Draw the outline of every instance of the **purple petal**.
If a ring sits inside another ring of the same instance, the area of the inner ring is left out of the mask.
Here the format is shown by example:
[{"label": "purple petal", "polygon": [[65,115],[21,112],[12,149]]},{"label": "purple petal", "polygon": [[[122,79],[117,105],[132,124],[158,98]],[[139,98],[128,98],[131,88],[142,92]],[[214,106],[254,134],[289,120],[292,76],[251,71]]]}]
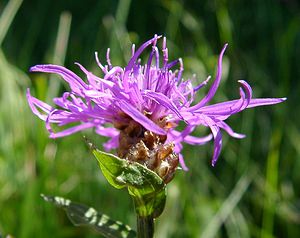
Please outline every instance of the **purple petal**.
[{"label": "purple petal", "polygon": [[60,107],[64,108],[68,108],[68,106],[66,106],[70,103],[68,99],[68,98],[70,95],[70,93],[69,92],[65,92],[62,97],[53,98],[53,102]]},{"label": "purple petal", "polygon": [[181,136],[181,132],[173,130],[167,134],[172,134],[172,141],[176,142],[174,143],[179,143],[183,141],[184,142],[193,145],[201,145],[205,144],[210,141],[213,137],[212,134],[206,135],[208,136],[201,137],[197,137],[189,135]]},{"label": "purple petal", "polygon": [[212,134],[210,134],[204,137],[199,137],[191,136],[189,135],[184,138],[184,142],[185,142],[192,145],[201,145],[205,144],[210,141],[213,137]]},{"label": "purple petal", "polygon": [[222,147],[222,135],[220,129],[217,125],[216,123],[218,123],[211,118],[210,117],[204,116],[203,119],[209,127],[211,129],[214,139],[214,152],[212,162],[212,166],[215,166],[216,163],[220,154]]},{"label": "purple petal", "polygon": [[[204,107],[201,109],[199,109],[198,113],[200,113],[200,110],[203,114],[204,113],[207,115],[216,117],[220,120],[224,120],[226,119],[233,114],[237,113],[245,109],[249,104],[251,100],[252,94],[252,90],[249,84],[247,84],[247,82],[240,80],[239,83],[241,83],[242,87],[240,89],[240,94],[241,98],[234,104],[225,111],[223,107],[215,108],[213,109],[215,110],[204,111],[206,112],[202,111],[202,110]],[[224,110],[221,113],[219,110],[218,109]],[[246,93],[244,92],[243,88],[245,89]]]},{"label": "purple petal", "polygon": [[153,46],[152,51],[150,54],[146,67],[145,77],[144,81],[145,89],[150,89],[151,87],[151,77],[149,77],[149,74],[151,67],[153,56],[156,55],[156,65],[157,63],[156,67],[159,68],[158,65],[159,67],[159,55],[158,48],[155,46]]},{"label": "purple petal", "polygon": [[252,98],[252,89],[250,85],[246,82],[246,81],[242,80],[237,81],[240,83],[245,90],[246,92],[246,100],[245,104],[241,110],[242,110],[248,106]]},{"label": "purple petal", "polygon": [[85,130],[85,129],[93,127],[95,125],[92,123],[88,123],[90,122],[85,123],[72,127],[69,128],[62,131],[56,133],[52,131],[50,117],[56,113],[59,113],[58,110],[53,110],[49,115],[46,121],[46,127],[50,134],[50,138],[57,138],[67,136],[77,132],[81,130]]},{"label": "purple petal", "polygon": [[159,36],[155,35],[154,37],[143,44],[140,47],[134,54],[132,58],[129,60],[128,64],[125,69],[126,72],[131,70],[134,64],[134,63],[138,58],[144,50],[146,48],[150,45],[157,41],[157,39],[161,38],[161,36]]},{"label": "purple petal", "polygon": [[121,78],[124,73],[123,69],[121,67],[117,66],[112,68],[111,68],[109,72],[106,74],[105,75],[104,80],[108,80],[110,79],[117,74],[119,74],[120,78]]},{"label": "purple petal", "polygon": [[97,90],[87,90],[84,92],[87,97],[92,98],[102,98],[111,99],[113,98],[112,95],[111,95],[107,93],[101,92]]},{"label": "purple petal", "polygon": [[222,72],[222,61],[223,55],[226,49],[228,44],[225,44],[220,54],[218,62],[218,66],[216,78],[212,86],[207,94],[199,103],[189,109],[191,110],[195,110],[204,106],[205,105],[212,99],[216,92],[221,80]]},{"label": "purple petal", "polygon": [[172,134],[175,135],[174,141],[176,144],[177,140],[179,142],[183,141],[185,137],[189,135],[191,133],[192,133],[195,128],[195,126],[187,126],[184,130],[180,132],[174,130],[173,129]]},{"label": "purple petal", "polygon": [[110,150],[118,148],[119,144],[119,136],[116,136],[110,139],[110,140],[103,144],[103,146],[106,151],[110,151]]},{"label": "purple petal", "polygon": [[195,92],[202,88],[203,87],[208,83],[211,78],[211,76],[208,76],[206,80],[205,80],[193,89],[194,91]]},{"label": "purple petal", "polygon": [[102,72],[106,74],[108,71],[107,72],[107,68],[104,67],[101,63],[98,57],[98,52],[95,52],[95,59],[97,63],[97,64],[102,71]]},{"label": "purple petal", "polygon": [[[209,113],[216,115],[224,115],[229,113],[227,112],[232,112],[231,108],[238,103],[239,99],[235,100],[233,100],[225,102],[215,104],[203,107],[193,112],[196,113],[200,113],[211,114]],[[259,106],[273,105],[276,104],[283,102],[287,99],[285,98],[259,98],[255,99],[251,99],[249,104],[247,107],[247,108],[251,108]]]},{"label": "purple petal", "polygon": [[235,138],[241,139],[247,137],[243,134],[240,134],[233,131],[231,127],[229,125],[222,121],[218,122],[217,125],[223,129],[231,136]]},{"label": "purple petal", "polygon": [[119,106],[120,109],[134,120],[139,123],[147,129],[149,129],[148,130],[160,135],[165,135],[166,133],[166,131],[161,128],[152,121],[130,104],[123,100],[119,100],[118,102]]},{"label": "purple petal", "polygon": [[171,100],[166,96],[161,93],[150,91],[146,90],[143,94],[145,96],[153,100],[164,107],[169,109],[175,113],[179,118],[183,120],[183,118],[180,112]]},{"label": "purple petal", "polygon": [[51,111],[46,119],[47,120],[51,123],[55,123],[60,125],[58,126],[62,126],[65,125],[69,123],[76,122],[77,122],[81,119],[75,118],[74,119],[74,114],[73,116],[72,112],[62,110],[55,109]]},{"label": "purple petal", "polygon": [[[36,115],[41,119],[45,121],[46,121],[46,119],[51,110],[53,110],[53,108],[49,105],[32,96],[31,97],[30,90],[28,87],[26,94],[29,105],[33,113]],[[47,114],[42,114],[37,108],[37,107],[46,113]]]},{"label": "purple petal", "polygon": [[177,59],[173,61],[169,63],[168,63],[166,67],[168,68],[166,69],[170,69],[179,63],[179,59]]},{"label": "purple petal", "polygon": [[177,155],[179,156],[179,162],[181,166],[181,167],[184,171],[188,171],[189,170],[185,163],[184,159],[182,155],[182,154]]},{"label": "purple petal", "polygon": [[133,83],[131,86],[131,87],[128,93],[129,95],[130,100],[133,104],[134,105],[140,110],[142,110],[142,105],[144,105],[144,100],[142,96],[141,92],[138,87],[137,83]]},{"label": "purple petal", "polygon": [[66,136],[76,133],[76,132],[90,128],[94,126],[93,123],[83,123],[85,124],[78,125],[67,129],[59,132],[57,133],[52,133],[50,136],[50,138],[57,138]]},{"label": "purple petal", "polygon": [[145,48],[154,43],[155,46],[156,40],[162,37],[160,36],[155,35],[154,38],[153,38],[146,42],[137,50],[129,61],[127,66],[125,68],[123,82],[124,87],[127,91],[129,89],[128,80],[129,73],[132,69],[133,68],[136,61],[140,55],[144,50]]},{"label": "purple petal", "polygon": [[259,98],[255,99],[252,99],[247,107],[247,108],[251,108],[259,106],[272,105],[280,103],[285,101],[286,100],[288,99],[286,98]]},{"label": "purple petal", "polygon": [[214,167],[217,161],[221,151],[222,147],[222,135],[220,129],[216,126],[210,126],[210,128],[213,134],[214,138],[214,152],[212,162],[212,166]]},{"label": "purple petal", "polygon": [[37,65],[30,68],[30,72],[40,72],[53,73],[58,74],[63,77],[64,80],[68,82],[72,90],[80,95],[81,95],[81,90],[87,88],[87,85],[83,82],[81,78],[71,71],[62,66],[47,64],[49,65]]},{"label": "purple petal", "polygon": [[99,125],[99,126],[96,127],[96,133],[97,133],[103,136],[110,137],[114,137],[119,135],[119,131],[117,129],[113,128],[107,128]]}]

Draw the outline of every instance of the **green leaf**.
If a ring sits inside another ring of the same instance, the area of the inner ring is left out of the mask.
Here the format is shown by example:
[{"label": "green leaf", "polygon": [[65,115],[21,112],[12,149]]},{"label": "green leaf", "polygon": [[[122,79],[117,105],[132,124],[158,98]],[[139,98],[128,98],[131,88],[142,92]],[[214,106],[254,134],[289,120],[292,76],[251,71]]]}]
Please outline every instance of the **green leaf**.
[{"label": "green leaf", "polygon": [[122,188],[127,187],[130,195],[133,196],[135,203],[137,213],[141,216],[149,216],[158,217],[162,212],[164,208],[166,199],[166,187],[164,181],[154,172],[150,170],[146,167],[136,162],[128,161],[124,159],[121,159],[116,156],[115,155],[103,152],[97,149],[92,145],[91,147],[94,155],[98,161],[100,167],[105,177],[109,183],[113,186],[118,189]]},{"label": "green leaf", "polygon": [[75,226],[88,226],[93,228],[107,238],[132,238],[136,237],[136,232],[129,227],[129,226],[124,224],[119,221],[115,221],[106,215],[98,212],[93,208],[87,206],[83,204],[72,202],[71,200],[60,197],[54,196],[46,196],[42,194],[42,196],[45,201],[50,202],[59,207],[63,208],[71,221]]}]

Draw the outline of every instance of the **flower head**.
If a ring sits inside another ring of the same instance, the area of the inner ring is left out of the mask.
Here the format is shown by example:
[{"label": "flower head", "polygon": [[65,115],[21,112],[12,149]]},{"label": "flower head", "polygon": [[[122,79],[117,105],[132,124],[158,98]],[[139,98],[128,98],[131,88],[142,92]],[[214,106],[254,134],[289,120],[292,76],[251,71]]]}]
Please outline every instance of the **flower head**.
[{"label": "flower head", "polygon": [[[179,161],[182,168],[187,169],[180,153],[183,142],[195,145],[201,145],[214,138],[214,150],[212,165],[216,163],[222,147],[222,139],[221,128],[231,136],[237,138],[241,138],[245,136],[234,132],[225,121],[228,117],[245,109],[259,106],[276,104],[282,102],[286,98],[274,98],[252,99],[252,90],[247,82],[240,80],[239,99],[208,105],[215,94],[220,83],[222,68],[222,60],[227,44],[223,48],[219,57],[216,77],[206,96],[202,100],[195,102],[194,97],[198,90],[207,84],[210,78],[197,86],[193,86],[191,80],[183,80],[182,76],[183,68],[183,63],[181,59],[168,62],[168,50],[166,46],[166,38],[163,38],[161,61],[157,42],[161,37],[156,35],[146,42],[136,51],[133,44],[132,51],[132,56],[125,68],[111,65],[108,48],[107,57],[107,65],[103,66],[99,61],[96,53],[96,60],[104,75],[103,77],[96,76],[87,70],[80,64],[76,63],[86,75],[87,80],[83,80],[73,72],[61,66],[53,65],[36,65],[31,68],[30,72],[42,72],[59,74],[70,86],[70,91],[53,100],[58,107],[53,107],[32,96],[28,88],[27,95],[28,101],[33,113],[46,122],[46,126],[51,138],[63,137],[88,128],[94,127],[97,133],[111,139],[103,146],[108,150],[116,148],[120,157],[141,162],[156,172],[167,181],[173,176],[171,172],[175,170]],[[190,135],[196,127],[201,125],[210,128],[212,134],[202,137],[196,137]],[[139,57],[147,47],[153,47],[146,64],[142,64]],[[74,122],[78,124],[58,132],[53,132],[52,123],[61,126],[69,125]],[[180,121],[184,121],[186,126],[181,132],[176,129]]]}]

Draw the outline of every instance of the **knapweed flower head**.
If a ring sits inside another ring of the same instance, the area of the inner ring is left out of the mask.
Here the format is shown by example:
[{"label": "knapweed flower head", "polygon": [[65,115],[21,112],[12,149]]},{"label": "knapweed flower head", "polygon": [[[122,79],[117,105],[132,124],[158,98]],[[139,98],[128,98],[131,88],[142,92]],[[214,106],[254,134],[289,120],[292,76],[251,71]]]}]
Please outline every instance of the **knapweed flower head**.
[{"label": "knapweed flower head", "polygon": [[[155,35],[152,39],[146,42],[136,51],[133,44],[132,51],[132,56],[126,67],[115,66],[111,64],[108,48],[107,55],[107,65],[103,66],[96,55],[96,62],[103,72],[103,77],[97,76],[87,70],[80,64],[76,63],[85,74],[88,80],[83,80],[73,72],[61,66],[53,65],[36,65],[31,68],[30,72],[42,72],[59,74],[70,86],[70,91],[66,92],[60,97],[52,99],[58,107],[53,107],[32,96],[28,88],[27,94],[28,102],[34,114],[46,122],[46,126],[51,138],[63,137],[85,129],[94,127],[97,134],[111,138],[104,145],[106,150],[117,149],[118,156],[125,159],[136,161],[145,165],[156,172],[166,183],[171,180],[179,162],[182,168],[186,169],[181,152],[183,142],[194,145],[202,145],[213,139],[214,143],[214,151],[212,161],[212,166],[217,162],[222,146],[222,130],[226,131],[230,136],[237,138],[244,138],[242,134],[235,133],[225,121],[229,117],[247,108],[259,106],[276,104],[282,102],[286,98],[274,98],[252,99],[252,90],[248,83],[242,80],[238,81],[240,85],[239,92],[240,98],[233,100],[209,105],[216,92],[221,80],[222,68],[222,59],[227,43],[221,51],[218,61],[216,77],[206,95],[199,101],[195,101],[195,96],[198,91],[207,84],[210,77],[199,85],[194,86],[192,80],[186,80],[182,79],[183,67],[183,61],[179,59],[169,62],[165,37],[162,42],[162,60],[157,45],[160,36]],[[190,134],[199,126],[204,126],[210,128],[211,133],[203,137],[195,137]],[[147,63],[142,64],[139,57],[147,47],[152,47]],[[52,128],[52,123],[60,126],[73,125],[56,133]],[[186,127],[179,132],[178,126],[182,120]]]}]

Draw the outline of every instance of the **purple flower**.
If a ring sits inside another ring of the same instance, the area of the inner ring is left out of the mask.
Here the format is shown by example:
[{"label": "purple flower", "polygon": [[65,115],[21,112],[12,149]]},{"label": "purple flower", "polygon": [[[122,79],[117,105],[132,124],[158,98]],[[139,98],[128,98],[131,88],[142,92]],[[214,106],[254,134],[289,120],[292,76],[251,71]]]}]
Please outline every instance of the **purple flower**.
[{"label": "purple flower", "polygon": [[[237,138],[244,138],[242,134],[235,133],[225,121],[228,117],[245,109],[258,106],[275,104],[283,102],[286,98],[274,98],[252,99],[252,90],[247,82],[240,80],[239,99],[208,105],[215,94],[221,80],[222,60],[227,44],[223,48],[219,57],[216,77],[206,96],[198,102],[194,102],[194,97],[198,90],[208,83],[209,78],[199,85],[194,87],[191,80],[182,80],[183,66],[182,60],[178,59],[171,62],[168,61],[168,50],[166,46],[166,38],[163,38],[162,54],[163,56],[161,61],[157,44],[157,40],[162,37],[156,36],[146,42],[136,51],[133,44],[132,51],[132,56],[125,68],[111,65],[108,48],[107,55],[107,65],[103,66],[99,61],[96,52],[96,60],[104,75],[102,78],[94,75],[78,63],[76,63],[86,75],[87,81],[83,80],[73,72],[61,66],[53,65],[36,65],[31,68],[30,72],[42,72],[59,74],[70,86],[70,91],[53,100],[58,107],[53,107],[32,96],[28,88],[27,94],[28,102],[34,114],[46,122],[46,126],[51,138],[63,137],[85,129],[95,127],[96,133],[111,138],[104,146],[107,150],[122,147],[129,151],[128,144],[132,145],[138,143],[138,138],[150,137],[147,142],[155,143],[156,138],[163,146],[172,143],[174,152],[179,155],[179,161],[183,169],[187,169],[180,153],[183,142],[195,145],[201,145],[214,138],[214,150],[212,165],[216,163],[222,147],[222,139],[221,128],[231,136]],[[212,134],[202,137],[196,137],[190,135],[196,127],[201,125],[210,128]],[[152,49],[146,64],[142,65],[139,58],[145,49],[151,45]],[[52,123],[61,126],[68,126],[57,133],[52,128]],[[186,126],[182,131],[175,130],[180,121],[184,121]],[[175,66],[179,66],[177,70],[172,70]],[[168,151],[169,146],[163,149]],[[149,137],[151,133],[155,136]],[[144,146],[139,144],[139,148]]]}]

